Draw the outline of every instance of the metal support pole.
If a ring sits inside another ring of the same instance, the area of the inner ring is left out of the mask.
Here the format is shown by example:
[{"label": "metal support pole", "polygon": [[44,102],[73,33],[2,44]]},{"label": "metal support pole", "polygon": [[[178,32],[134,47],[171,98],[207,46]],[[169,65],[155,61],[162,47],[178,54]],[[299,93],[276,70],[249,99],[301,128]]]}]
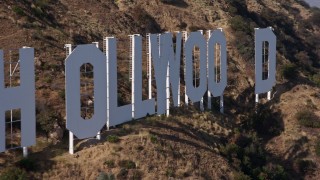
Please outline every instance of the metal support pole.
[{"label": "metal support pole", "polygon": [[[182,34],[183,32],[183,42],[185,48],[185,42],[187,41],[188,35],[187,31],[183,31]],[[184,75],[186,79],[186,63],[185,52],[183,49],[184,63]],[[185,105],[188,105],[189,103],[189,101],[186,89],[186,84],[185,87]]]},{"label": "metal support pole", "polygon": [[[220,77],[219,78],[221,81],[221,67],[222,69],[221,65],[222,63],[221,60],[222,62],[221,55],[221,50],[222,52],[221,47],[221,43],[219,46],[219,62],[220,64],[219,69],[220,67],[219,73]],[[224,111],[224,100],[223,93],[221,97],[220,95],[220,111],[223,115]],[[216,63],[216,67],[217,71],[216,69],[216,75],[217,73],[218,68],[217,63],[217,61]],[[217,28],[222,32],[223,32],[223,29],[221,28]],[[218,75],[216,78],[216,82],[218,82]],[[217,52],[216,54],[218,54]]]},{"label": "metal support pole", "polygon": [[[69,152],[70,154],[74,154],[74,136],[72,132],[70,130],[69,133]],[[72,45],[70,44],[65,44],[66,52],[66,57],[68,57],[72,52]]]},{"label": "metal support pole", "polygon": [[[207,101],[207,108],[210,109],[212,108],[212,104],[211,99],[212,101],[211,93],[208,89],[207,96],[208,100]],[[208,42],[211,37],[211,30],[209,30],[208,29],[207,34]],[[207,59],[207,79],[209,76],[209,62],[208,62],[209,60]],[[208,59],[208,53],[209,49],[208,48],[208,44],[207,47],[207,57]]]},{"label": "metal support pole", "polygon": [[270,90],[267,94],[267,99],[270,100],[271,100],[271,92]]},{"label": "metal support pole", "polygon": [[[23,157],[25,157],[25,159],[28,155],[28,147],[23,147]],[[19,60],[14,69],[11,75],[12,76],[15,71],[17,67],[19,62],[21,61]],[[30,47],[24,46],[23,45],[24,50],[25,48],[29,48]],[[11,111],[11,122],[12,120],[12,109]],[[10,78],[10,87],[11,85],[11,76]],[[11,72],[11,68],[10,66],[10,70]],[[11,67],[11,62],[10,65]]]},{"label": "metal support pole", "polygon": [[220,96],[220,111],[223,115],[224,111],[224,97],[222,96]]},{"label": "metal support pole", "polygon": [[135,67],[134,50],[134,38],[132,38],[136,35],[129,35],[130,37],[130,49],[131,65],[131,72],[128,73],[131,73],[131,86],[132,94],[131,92],[132,102],[132,118],[136,117],[135,116],[135,95],[134,97],[135,91],[134,92],[135,87],[134,89],[135,79],[135,75],[134,71]]},{"label": "metal support pole", "polygon": [[[204,106],[203,101],[204,103],[204,98],[202,97],[200,101],[200,110],[203,111],[204,111]],[[198,50],[199,52],[198,51],[199,59],[198,58],[199,62],[200,65],[200,63],[200,49]],[[199,31],[203,36],[203,30],[199,30]],[[199,80],[200,82],[200,78],[199,76]],[[200,73],[199,74],[200,76]]]},{"label": "metal support pole", "polygon": [[104,39],[104,40],[103,44],[104,42],[105,52],[106,59],[107,73],[107,79],[108,77],[107,82],[107,114],[106,127],[108,132],[110,129],[110,122],[109,124],[110,120],[110,106],[109,108],[110,104],[109,101],[110,97],[109,90],[109,77],[110,79],[109,72],[109,66],[108,49],[108,37],[107,37],[105,38]]},{"label": "metal support pole", "polygon": [[27,147],[23,147],[23,156],[25,159],[28,155],[28,148]]},{"label": "metal support pole", "polygon": [[147,59],[148,63],[147,72],[148,70],[148,93],[149,99],[152,99],[152,64],[151,43],[150,34],[148,34],[147,36],[148,48],[147,46],[148,50],[148,54],[146,55],[148,55]]},{"label": "metal support pole", "polygon": [[[181,88],[180,81],[181,83],[180,75],[179,76],[179,80],[178,93],[178,107],[180,107],[181,103],[181,93],[180,90],[181,92]],[[180,31],[175,31],[175,33],[180,33]],[[180,62],[180,58],[179,56],[179,60]],[[180,72],[180,68],[179,66],[179,70]]]},{"label": "metal support pole", "polygon": [[[96,138],[97,140],[101,140],[101,134],[100,130],[97,134]],[[99,47],[99,42],[92,42],[92,44],[95,44],[98,49]]]},{"label": "metal support pole", "polygon": [[255,97],[255,102],[258,103],[259,103],[259,94],[256,94]]},{"label": "metal support pole", "polygon": [[168,117],[170,114],[170,79],[169,68],[169,64],[167,67],[166,85],[166,116]]},{"label": "metal support pole", "polygon": [[97,140],[101,140],[101,134],[100,130],[97,134],[96,138]]},{"label": "metal support pole", "polygon": [[[101,134],[100,130],[97,134],[96,138],[97,140],[101,140]],[[98,49],[99,47],[99,42],[93,42],[93,44],[95,44]]]}]

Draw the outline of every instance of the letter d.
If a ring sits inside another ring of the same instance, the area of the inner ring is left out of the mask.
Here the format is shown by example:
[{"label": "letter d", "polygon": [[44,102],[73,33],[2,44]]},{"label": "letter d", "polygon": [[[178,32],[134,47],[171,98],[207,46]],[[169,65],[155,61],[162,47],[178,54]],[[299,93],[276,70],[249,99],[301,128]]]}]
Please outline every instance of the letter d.
[{"label": "letter d", "polygon": [[[255,89],[255,94],[258,94],[265,93],[271,90],[276,81],[276,37],[271,28],[267,28],[263,29],[255,29],[255,76],[256,74],[255,80],[256,84]],[[268,79],[264,80],[262,78],[263,67],[262,56],[263,43],[264,41],[268,41],[269,42],[269,46],[268,59],[269,64],[268,69]]]}]

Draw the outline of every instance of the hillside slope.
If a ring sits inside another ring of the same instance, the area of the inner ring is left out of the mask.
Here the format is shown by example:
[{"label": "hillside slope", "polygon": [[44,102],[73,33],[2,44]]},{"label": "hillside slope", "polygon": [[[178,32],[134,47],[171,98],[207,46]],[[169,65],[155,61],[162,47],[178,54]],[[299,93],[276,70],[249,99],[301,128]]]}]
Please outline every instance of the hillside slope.
[{"label": "hillside slope", "polygon": [[[1,0],[0,5],[0,49],[4,50],[6,59],[10,59],[8,50],[28,46],[35,48],[38,144],[32,148],[30,158],[21,162],[20,151],[11,151],[0,154],[0,173],[8,172],[12,166],[21,168],[31,178],[44,179],[95,179],[102,172],[113,174],[119,179],[163,179],[171,177],[179,179],[239,179],[243,178],[280,179],[320,179],[319,165],[320,145],[319,139],[320,117],[319,103],[320,79],[319,69],[320,49],[320,10],[313,8],[298,0],[218,0],[214,1],[204,0],[178,0],[174,1],[152,0],[148,1],[138,0],[96,1],[88,0],[79,2],[74,0],[25,0],[21,1]],[[121,126],[109,131],[104,131],[102,141],[89,140],[78,142],[77,154],[73,157],[67,153],[67,134],[56,144],[45,136],[51,133],[54,125],[65,127],[64,67],[65,53],[64,44],[69,43],[76,45],[98,41],[102,49],[102,37],[115,36],[119,39],[118,51],[119,65],[119,97],[122,103],[130,103],[130,85],[126,75],[129,43],[128,34],[160,33],[167,31],[181,31],[212,30],[220,27],[224,29],[228,45],[228,86],[225,92],[225,113],[222,117],[216,110],[201,112],[195,107],[174,109],[171,118],[150,117]],[[254,28],[259,27],[263,28],[273,26],[277,39],[277,83],[273,91],[273,99],[268,103],[263,95],[261,106],[255,107],[254,98]],[[112,139],[120,137],[120,141],[112,143]]]}]

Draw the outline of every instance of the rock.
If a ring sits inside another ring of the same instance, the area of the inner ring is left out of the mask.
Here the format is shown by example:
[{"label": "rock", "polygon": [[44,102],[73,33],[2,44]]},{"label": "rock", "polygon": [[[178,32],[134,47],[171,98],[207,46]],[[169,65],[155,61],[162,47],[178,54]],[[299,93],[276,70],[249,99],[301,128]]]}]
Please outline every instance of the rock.
[{"label": "rock", "polygon": [[55,122],[53,130],[50,132],[49,136],[52,140],[54,144],[58,143],[63,137],[63,129],[56,123]]}]

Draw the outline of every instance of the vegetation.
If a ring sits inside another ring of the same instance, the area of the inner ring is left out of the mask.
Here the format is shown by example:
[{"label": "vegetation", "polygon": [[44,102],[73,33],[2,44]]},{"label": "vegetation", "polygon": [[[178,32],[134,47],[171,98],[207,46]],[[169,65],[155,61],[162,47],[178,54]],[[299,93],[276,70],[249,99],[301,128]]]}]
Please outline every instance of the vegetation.
[{"label": "vegetation", "polygon": [[27,174],[24,170],[21,169],[16,167],[11,167],[6,169],[1,173],[0,178],[0,180],[23,180],[28,179]]},{"label": "vegetation", "polygon": [[276,115],[269,109],[265,106],[259,105],[256,109],[256,111],[249,114],[243,121],[242,129],[236,131],[232,138],[225,146],[221,146],[220,149],[221,154],[225,156],[233,166],[239,169],[239,173],[235,173],[235,179],[288,179],[288,175],[286,171],[282,165],[274,163],[272,164],[268,164],[268,159],[271,158],[263,146],[263,141],[268,138],[273,137],[277,135],[282,131],[280,122],[276,119]]},{"label": "vegetation", "polygon": [[20,16],[24,16],[25,14],[22,8],[18,7],[19,6],[14,6],[12,10],[18,15]]},{"label": "vegetation", "polygon": [[119,161],[118,165],[122,168],[129,169],[135,169],[136,167],[136,165],[133,161],[129,160],[123,160]]},{"label": "vegetation", "polygon": [[110,173],[111,174],[104,173],[106,172],[101,172],[97,178],[97,180],[115,180],[115,176],[114,175]]},{"label": "vegetation", "polygon": [[104,162],[104,166],[105,165],[109,168],[114,168],[115,167],[115,163],[114,160],[108,160]]},{"label": "vegetation", "polygon": [[37,169],[37,165],[35,161],[36,160],[34,160],[30,158],[24,158],[18,162],[18,166],[26,170],[27,171],[33,171]]},{"label": "vegetation", "polygon": [[154,144],[158,143],[158,138],[154,135],[150,135],[150,141]]},{"label": "vegetation", "polygon": [[120,140],[118,136],[114,135],[111,135],[107,136],[107,141],[111,143],[118,143]]},{"label": "vegetation", "polygon": [[320,121],[319,119],[312,110],[308,109],[303,109],[299,111],[295,114],[296,118],[299,122],[299,124],[306,127],[315,128],[320,128]]},{"label": "vegetation", "polygon": [[298,73],[297,68],[296,66],[292,64],[287,64],[289,65],[284,65],[281,70],[281,73],[282,77],[283,77],[287,79],[291,79],[296,78]]},{"label": "vegetation", "polygon": [[315,163],[310,160],[307,160],[299,159],[295,162],[299,172],[304,175],[309,174],[307,173],[312,173],[316,167]]},{"label": "vegetation", "polygon": [[52,110],[48,107],[46,110],[40,111],[37,115],[37,122],[38,126],[42,132],[43,130],[48,136],[48,133],[52,131],[54,129],[54,125],[59,122],[57,121],[62,118],[60,116],[57,112],[56,112]]},{"label": "vegetation", "polygon": [[316,143],[315,148],[315,152],[317,156],[320,156],[320,142],[319,139]]}]

